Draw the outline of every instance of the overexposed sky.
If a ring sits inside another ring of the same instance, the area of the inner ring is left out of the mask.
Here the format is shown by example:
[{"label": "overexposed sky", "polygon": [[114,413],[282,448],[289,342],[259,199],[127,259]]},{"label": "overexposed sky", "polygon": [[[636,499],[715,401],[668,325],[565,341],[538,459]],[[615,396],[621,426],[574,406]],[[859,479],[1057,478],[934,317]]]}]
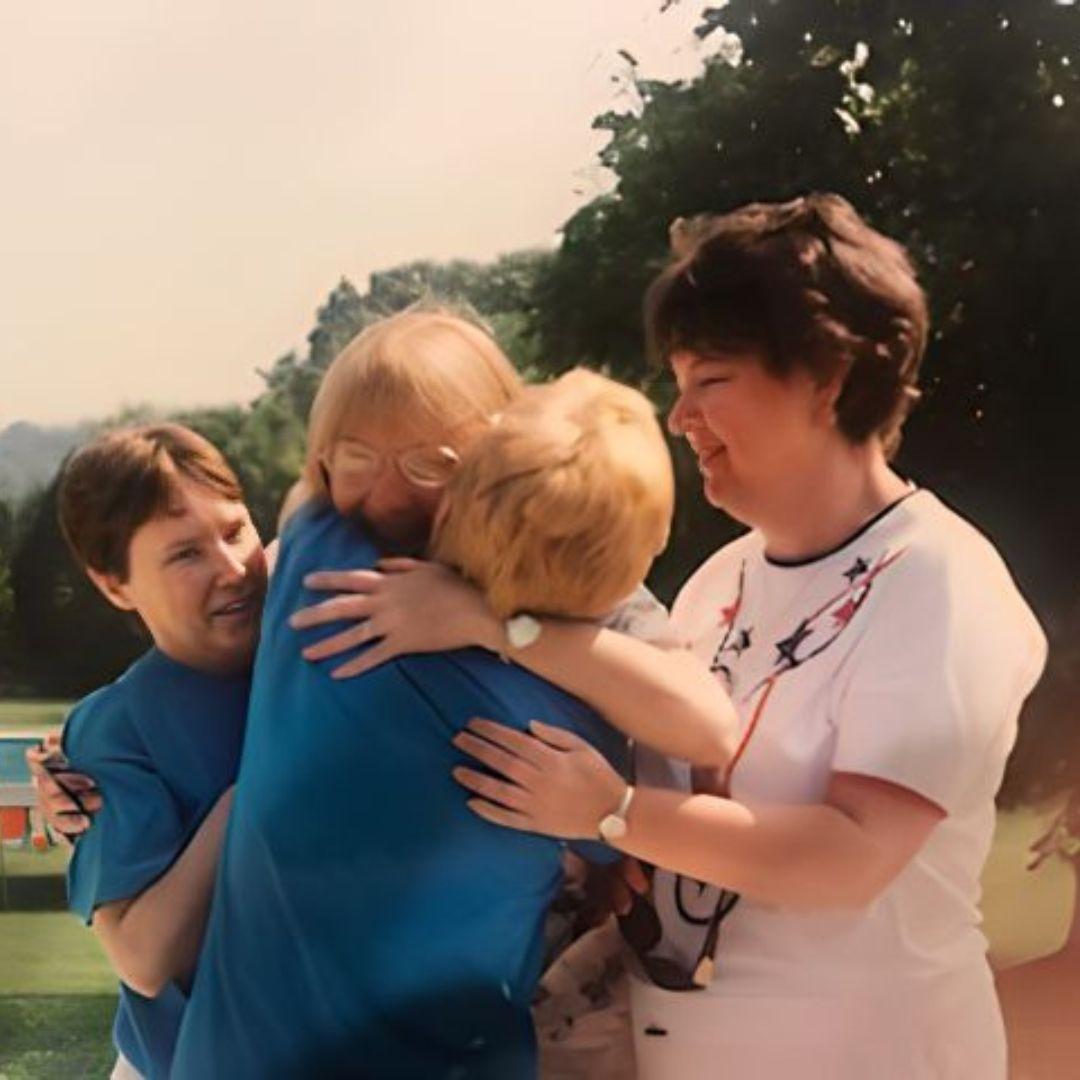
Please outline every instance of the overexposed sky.
[{"label": "overexposed sky", "polygon": [[626,69],[616,50],[629,48],[650,75],[688,74],[698,62],[689,31],[702,4],[686,0],[662,15],[660,0],[205,0],[0,0],[0,428],[18,418],[46,424],[104,416],[125,404],[186,405],[246,401],[261,389],[255,369],[303,342],[317,307],[343,274],[363,289],[368,272],[417,258],[486,258],[521,247],[553,244],[565,218],[605,185],[594,159],[603,138],[589,128],[597,112],[628,103],[610,77]]}]

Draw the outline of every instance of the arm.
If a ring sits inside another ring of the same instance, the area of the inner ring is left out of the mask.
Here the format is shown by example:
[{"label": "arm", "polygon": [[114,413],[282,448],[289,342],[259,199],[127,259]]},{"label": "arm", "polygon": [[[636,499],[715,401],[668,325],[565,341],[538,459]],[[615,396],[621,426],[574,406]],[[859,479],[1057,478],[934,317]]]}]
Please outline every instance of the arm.
[{"label": "arm", "polygon": [[134,898],[107,903],[96,909],[92,925],[114,969],[128,986],[147,997],[155,997],[170,980],[186,980],[194,970],[207,919],[215,874],[234,790],[230,787],[218,800],[173,866],[158,880]]},{"label": "arm", "polygon": [[734,709],[712,673],[685,649],[663,649],[587,622],[545,618],[541,638],[524,649],[510,649],[502,622],[489,610],[480,592],[442,565],[397,558],[379,563],[383,573],[368,571],[325,572],[308,576],[308,587],[338,592],[338,596],[297,613],[290,622],[298,629],[343,619],[363,621],[304,650],[308,660],[322,659],[377,639],[377,643],[333,672],[336,677],[353,677],[403,653],[442,651],[477,645],[510,657],[515,662],[584,700],[623,733],[668,755],[706,766],[723,767],[730,760],[734,742]]},{"label": "arm", "polygon": [[[732,889],[758,902],[796,909],[863,908],[879,896],[917,853],[945,812],[909,789],[865,776],[835,772],[822,804],[750,806],[714,796],[642,788],[636,791],[627,817],[628,833],[614,845],[629,854],[694,878]],[[483,798],[469,801],[471,809],[495,824],[565,837],[594,836],[600,819],[618,805],[626,785],[597,752],[572,734],[543,724],[533,724],[536,739],[486,721],[477,721],[455,739],[458,747],[508,779],[502,781],[471,769],[455,769],[455,779]]]}]

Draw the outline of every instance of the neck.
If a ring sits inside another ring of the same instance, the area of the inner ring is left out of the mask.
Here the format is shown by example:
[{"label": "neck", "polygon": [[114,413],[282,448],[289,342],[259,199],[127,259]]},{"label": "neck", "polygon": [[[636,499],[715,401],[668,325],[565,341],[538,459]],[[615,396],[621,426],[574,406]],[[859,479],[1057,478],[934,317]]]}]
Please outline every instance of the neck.
[{"label": "neck", "polygon": [[811,558],[839,546],[872,517],[904,495],[909,489],[908,484],[889,467],[878,443],[872,442],[864,446],[847,447],[791,478],[754,524],[765,537],[767,554],[773,558],[791,560]]}]

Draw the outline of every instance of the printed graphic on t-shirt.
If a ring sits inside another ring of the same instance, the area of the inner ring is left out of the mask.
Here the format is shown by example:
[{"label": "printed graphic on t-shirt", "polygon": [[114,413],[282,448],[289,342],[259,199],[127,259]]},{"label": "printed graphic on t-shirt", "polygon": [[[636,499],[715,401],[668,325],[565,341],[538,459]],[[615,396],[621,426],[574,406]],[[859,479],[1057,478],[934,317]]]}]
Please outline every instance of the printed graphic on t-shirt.
[{"label": "printed graphic on t-shirt", "polygon": [[781,677],[821,655],[838,639],[870,596],[876,579],[903,555],[905,548],[893,552],[884,551],[874,559],[856,557],[852,564],[839,574],[844,583],[823,604],[794,618],[788,633],[773,643],[775,653],[765,673],[744,693],[738,685],[737,670],[739,662],[755,643],[753,624],[743,621],[745,609],[746,559],[741,563],[735,597],[719,610],[719,628],[722,634],[709,668],[723,678],[728,692],[752,709],[750,719],[728,771],[728,775],[741,758],[761,719],[773,687]]}]

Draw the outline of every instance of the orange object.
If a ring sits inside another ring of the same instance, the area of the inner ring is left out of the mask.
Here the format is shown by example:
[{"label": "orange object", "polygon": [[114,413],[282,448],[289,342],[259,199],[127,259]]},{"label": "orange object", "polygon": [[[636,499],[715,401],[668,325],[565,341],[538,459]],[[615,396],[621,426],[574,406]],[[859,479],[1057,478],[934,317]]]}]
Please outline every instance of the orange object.
[{"label": "orange object", "polygon": [[0,840],[20,840],[25,836],[28,825],[28,811],[22,807],[8,807],[0,809]]}]

